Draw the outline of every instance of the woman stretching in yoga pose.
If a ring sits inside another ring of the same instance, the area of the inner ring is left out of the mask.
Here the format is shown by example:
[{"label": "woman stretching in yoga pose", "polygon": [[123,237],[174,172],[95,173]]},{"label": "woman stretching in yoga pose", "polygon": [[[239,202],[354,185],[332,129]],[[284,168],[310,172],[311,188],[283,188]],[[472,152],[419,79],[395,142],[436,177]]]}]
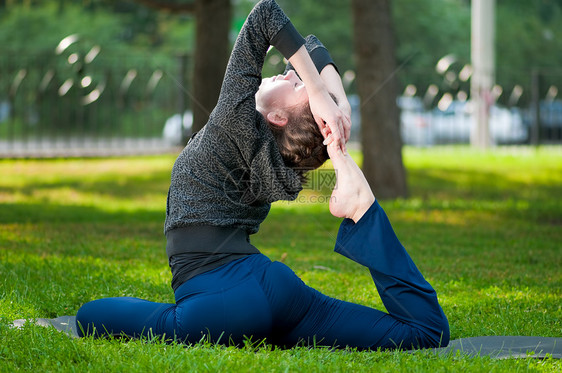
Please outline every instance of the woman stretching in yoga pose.
[{"label": "woman stretching in yoga pose", "polygon": [[[100,299],[84,304],[77,313],[79,335],[126,335],[138,337],[149,333],[191,343],[207,338],[214,342],[239,344],[246,338],[265,339],[270,343],[287,347],[302,343],[315,343],[334,347],[381,348],[421,348],[447,345],[449,338],[448,323],[432,287],[424,279],[395,235],[384,212],[376,200],[360,169],[345,151],[345,142],[349,135],[349,106],[332,60],[323,45],[314,37],[302,38],[274,0],[262,0],[253,9],[239,35],[230,58],[218,103],[205,127],[190,140],[173,167],[167,204],[165,230],[175,303],[167,304],[126,297]],[[328,208],[333,215],[344,218],[337,236],[335,251],[368,268],[388,313],[328,297],[304,284],[287,265],[271,261],[250,243],[249,235],[256,233],[274,201],[295,199],[301,189],[304,173],[323,164],[329,153],[338,179]],[[279,49],[291,64],[286,74],[261,80],[261,68],[270,44]]]}]

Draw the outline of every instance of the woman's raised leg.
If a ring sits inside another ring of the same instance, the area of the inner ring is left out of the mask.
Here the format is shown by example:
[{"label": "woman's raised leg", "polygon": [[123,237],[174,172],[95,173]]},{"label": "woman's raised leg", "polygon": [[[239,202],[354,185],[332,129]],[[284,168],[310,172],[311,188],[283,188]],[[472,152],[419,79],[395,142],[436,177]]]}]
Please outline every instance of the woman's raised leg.
[{"label": "woman's raised leg", "polygon": [[308,313],[291,334],[291,338],[309,338],[313,336],[322,344],[363,348],[401,348],[405,349],[444,346],[449,342],[449,329],[448,322],[438,302],[435,291],[423,277],[396,236],[385,213],[376,200],[362,172],[350,156],[341,152],[337,147],[329,145],[328,149],[336,172],[337,182],[330,203],[330,210],[334,215],[345,218],[340,227],[336,243],[335,251],[368,268],[388,314],[371,308],[330,298],[319,293]]}]

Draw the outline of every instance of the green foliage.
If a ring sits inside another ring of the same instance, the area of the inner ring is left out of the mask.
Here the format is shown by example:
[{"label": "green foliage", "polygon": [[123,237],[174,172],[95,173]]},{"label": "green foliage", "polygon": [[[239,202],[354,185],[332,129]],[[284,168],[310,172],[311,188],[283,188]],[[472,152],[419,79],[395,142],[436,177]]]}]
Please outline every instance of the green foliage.
[{"label": "green foliage", "polygon": [[540,93],[542,98],[551,85],[562,87],[561,53],[562,47],[562,4],[553,0],[545,1],[538,1],[517,1],[516,5],[506,1],[500,1],[498,5],[496,30],[497,36],[496,48],[497,62],[497,81],[510,91],[516,83],[524,88],[523,101],[529,101],[531,93],[531,77],[530,72],[534,69],[540,70],[545,80]]},{"label": "green foliage", "polygon": [[[9,329],[8,324],[16,318],[53,317],[75,313],[84,302],[104,296],[134,296],[161,302],[173,302],[162,230],[169,176],[176,156],[105,159],[45,160],[0,160],[0,366],[0,371],[28,370],[33,371],[325,371],[561,371],[560,360],[495,360],[488,358],[440,357],[425,353],[334,351],[323,348],[295,348],[282,351],[266,344],[248,343],[240,348],[214,346],[204,342],[191,346],[164,343],[157,339],[126,342],[115,340],[71,339],[52,329],[29,325],[20,330]],[[562,279],[560,251],[562,215],[562,154],[559,148],[499,148],[485,153],[463,147],[416,149],[406,147],[403,155],[409,178],[411,197],[405,200],[381,201],[396,231],[421,271],[435,288],[451,324],[452,338],[486,335],[537,335],[559,337],[562,326]],[[323,181],[320,188],[307,188],[296,203],[277,202],[252,242],[273,260],[282,259],[310,285],[331,296],[373,307],[383,307],[366,269],[331,252],[340,220],[329,215],[326,204],[310,202],[329,195],[334,178],[312,178]]]},{"label": "green foliage", "polygon": [[118,18],[107,12],[99,12],[87,13],[80,6],[68,5],[61,10],[55,2],[46,2],[39,6],[29,8],[22,6],[15,6],[8,8],[1,17],[0,28],[0,42],[4,50],[8,50],[14,53],[35,53],[46,50],[53,51],[60,41],[66,36],[77,33],[92,43],[101,44],[105,48],[113,47],[118,50],[123,45],[119,43],[120,26]]},{"label": "green foliage", "polygon": [[[84,48],[89,43],[101,45],[106,56],[111,56],[124,65],[129,62],[121,61],[123,55],[138,57],[153,66],[170,65],[170,60],[179,54],[192,53],[194,49],[194,20],[192,16],[153,11],[133,1],[90,0],[86,1],[56,0],[8,2],[0,7],[0,44],[5,52],[20,55],[25,52],[51,51],[63,37],[77,32],[82,36]],[[403,87],[407,84],[414,84],[422,95],[429,84],[436,84],[446,91],[468,90],[468,84],[457,81],[450,84],[435,72],[435,65],[440,58],[451,53],[458,59],[452,69],[458,73],[465,64],[470,62],[470,2],[465,0],[393,0],[392,6],[397,47],[398,76]],[[525,89],[520,104],[526,105],[529,100],[531,70],[535,67],[542,70],[544,78],[543,93],[551,84],[560,87],[562,80],[560,53],[562,49],[562,4],[556,0],[497,0],[496,25],[497,82],[505,89],[501,100],[505,103],[513,87],[518,84]],[[314,33],[326,44],[342,72],[354,69],[352,24],[350,0],[307,0],[278,0],[280,4],[303,35]],[[233,23],[233,35],[237,32],[256,0],[233,0],[235,11]],[[283,68],[279,55],[273,52],[265,71],[267,75],[281,72]],[[137,63],[133,57],[130,64]]]},{"label": "green foliage", "polygon": [[[0,101],[10,100],[12,108],[12,119],[0,127],[0,136],[4,138],[19,138],[29,134],[47,136],[61,135],[84,136],[160,136],[164,122],[175,110],[177,87],[174,77],[178,74],[176,54],[186,52],[186,48],[176,35],[171,41],[179,46],[171,46],[164,52],[150,53],[143,33],[132,35],[129,23],[133,22],[131,14],[112,13],[107,7],[83,7],[77,4],[54,1],[47,1],[34,6],[12,5],[0,17],[0,44],[3,48],[3,54],[0,58]],[[175,19],[171,21],[165,19],[160,23],[164,28],[171,22],[176,30],[190,34],[190,27]],[[55,51],[61,40],[71,35],[77,35],[77,40],[62,51]],[[149,90],[149,81],[155,71],[163,75],[155,89]],[[84,99],[98,88],[101,93],[99,99],[84,105]],[[122,87],[124,79],[130,72],[134,73],[134,79],[126,91]],[[60,94],[60,88],[66,82],[73,82],[71,87],[66,94]],[[16,92],[13,87],[17,77],[22,71],[24,77]],[[98,47],[99,52],[92,61],[87,61],[88,54]],[[89,85],[83,86],[82,82],[84,78],[92,80]],[[78,62],[70,62],[73,57]]]},{"label": "green foliage", "polygon": [[[434,70],[439,59],[450,53],[457,58],[451,69],[458,74],[463,66],[470,63],[470,38],[471,22],[470,2],[463,0],[393,0],[392,5],[399,79],[403,88],[408,84],[414,84],[421,96],[430,84],[435,84],[445,91],[455,93],[461,90],[469,93],[469,83],[458,80],[450,83]],[[562,80],[561,60],[558,51],[562,50],[562,4],[556,0],[510,1],[497,1],[496,22],[496,81],[506,92],[499,100],[505,104],[514,85],[520,85],[525,89],[520,105],[527,105],[530,99],[531,73],[534,68],[541,69],[544,79],[541,95],[552,85],[560,87]],[[354,68],[352,49],[353,42],[350,0],[340,1],[313,1],[279,0],[281,4],[302,34],[314,33],[328,46],[342,72]]]},{"label": "green foliage", "polygon": [[289,16],[296,27],[303,36],[310,34],[316,35],[325,45],[329,49],[341,72],[354,68],[353,53],[352,54],[353,36],[351,18],[350,4],[349,0],[310,0],[306,1],[284,0],[279,0],[279,4]]},{"label": "green foliage", "polygon": [[397,0],[393,2],[394,26],[397,42],[397,63],[404,66],[404,71],[399,74],[403,87],[407,84],[414,84],[422,95],[430,84],[436,84],[446,90],[454,89],[459,90],[459,86],[452,87],[436,72],[435,67],[439,59],[450,54],[454,55],[456,59],[454,67],[458,73],[466,63],[470,63],[470,8],[468,4],[459,0],[421,1]]}]

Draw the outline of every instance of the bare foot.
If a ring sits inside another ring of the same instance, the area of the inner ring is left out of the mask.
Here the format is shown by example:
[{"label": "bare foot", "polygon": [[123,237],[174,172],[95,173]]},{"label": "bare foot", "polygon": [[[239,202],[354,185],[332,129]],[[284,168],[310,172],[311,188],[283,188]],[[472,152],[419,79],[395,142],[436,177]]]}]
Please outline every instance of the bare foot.
[{"label": "bare foot", "polygon": [[332,193],[329,205],[330,212],[336,217],[351,218],[356,224],[359,220],[375,201],[375,197],[361,170],[348,153],[344,154],[339,146],[331,143],[327,148],[336,173],[336,184]]}]

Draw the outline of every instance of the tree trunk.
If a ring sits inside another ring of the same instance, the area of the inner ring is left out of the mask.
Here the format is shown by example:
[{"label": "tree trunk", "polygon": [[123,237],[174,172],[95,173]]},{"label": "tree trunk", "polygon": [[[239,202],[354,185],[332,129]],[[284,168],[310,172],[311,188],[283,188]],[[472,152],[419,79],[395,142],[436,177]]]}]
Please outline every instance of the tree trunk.
[{"label": "tree trunk", "polygon": [[[136,0],[137,2],[156,9],[177,13],[183,12],[195,15],[196,23],[196,37],[192,85],[192,106],[193,118],[192,131],[199,131],[206,123],[218,99],[230,50],[229,35],[232,12],[231,0],[195,0],[195,2],[178,2],[174,0],[163,1],[147,0]],[[180,87],[180,107],[184,109],[189,93],[187,87]],[[185,61],[180,61],[180,84],[186,84],[185,70],[186,65]],[[185,144],[188,139],[182,139]]]},{"label": "tree trunk", "polygon": [[196,28],[196,42],[193,75],[193,98],[192,102],[193,120],[193,131],[199,131],[205,124],[218,99],[230,50],[229,35],[232,9],[230,0],[196,0],[195,6]]},{"label": "tree trunk", "polygon": [[390,0],[352,0],[352,9],[354,28],[355,55],[357,68],[357,87],[361,102],[361,128],[363,155],[363,171],[376,197],[381,199],[403,197],[407,196],[406,176],[402,158],[402,144],[399,127],[399,113],[396,101],[398,90],[397,81],[395,77],[396,67],[395,48],[390,5]]}]

